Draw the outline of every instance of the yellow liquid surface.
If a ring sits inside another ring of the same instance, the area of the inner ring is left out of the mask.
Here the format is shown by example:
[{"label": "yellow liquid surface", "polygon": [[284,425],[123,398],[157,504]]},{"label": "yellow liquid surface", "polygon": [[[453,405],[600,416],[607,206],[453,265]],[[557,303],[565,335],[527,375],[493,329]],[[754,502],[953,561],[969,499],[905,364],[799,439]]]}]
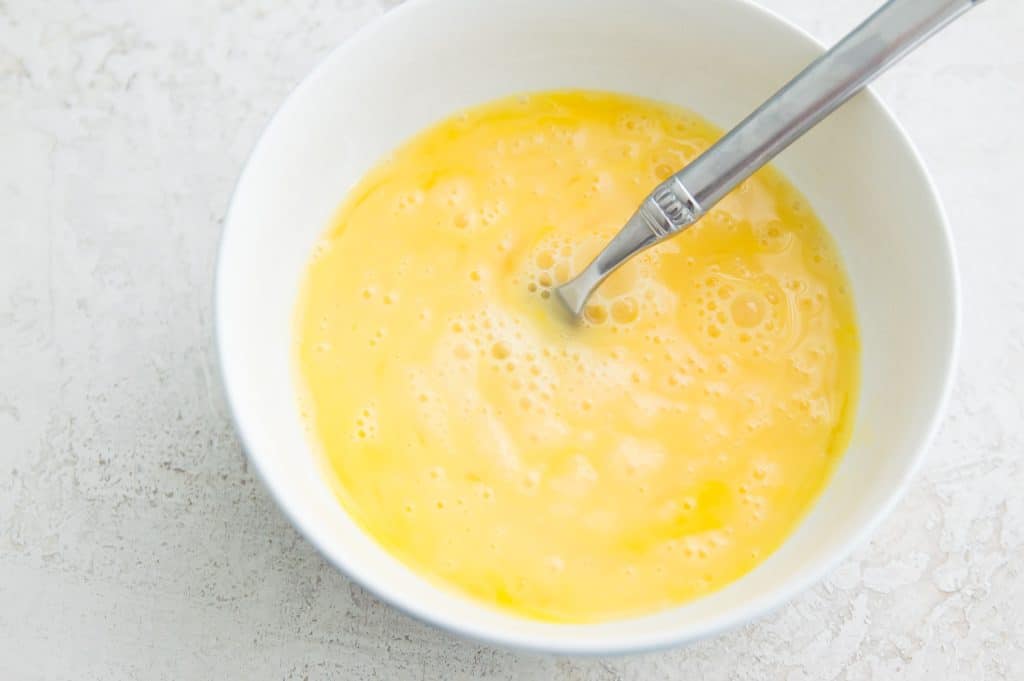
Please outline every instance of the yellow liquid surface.
[{"label": "yellow liquid surface", "polygon": [[781,545],[821,491],[848,441],[856,393],[859,352],[850,290],[836,248],[804,199],[772,168],[757,173],[690,230],[633,260],[602,286],[577,325],[559,315],[549,289],[580,269],[621,226],[656,183],[694,158],[721,133],[688,111],[625,96],[572,91],[505,99],[465,112],[419,134],[372,171],[352,191],[313,255],[298,308],[297,355],[303,407],[344,507],[379,542],[422,575],[495,606],[547,621],[591,622],[656,611],[713,591],[745,574]]}]

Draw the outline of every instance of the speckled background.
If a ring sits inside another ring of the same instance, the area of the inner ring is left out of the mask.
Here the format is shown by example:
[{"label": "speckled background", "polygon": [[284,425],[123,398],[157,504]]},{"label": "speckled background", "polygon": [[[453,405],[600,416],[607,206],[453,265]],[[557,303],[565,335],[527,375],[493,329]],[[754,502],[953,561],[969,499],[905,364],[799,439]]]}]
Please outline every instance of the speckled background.
[{"label": "speckled background", "polygon": [[[910,58],[876,86],[917,142],[946,201],[959,250],[965,297],[963,353],[952,403],[923,473],[876,536],[821,584],[761,621],[691,647],[645,656],[582,660],[519,654],[463,641],[414,621],[377,601],[324,562],[283,518],[246,465],[221,397],[211,343],[211,288],[216,247],[232,185],[262,127],[293,85],[336,44],[395,3],[385,0],[0,0],[0,679],[408,679],[709,680],[1024,679],[1024,375],[1024,220],[1019,211],[1024,177],[1024,2],[991,0]],[[823,39],[834,40],[869,12],[876,0],[769,0],[764,3]]]}]

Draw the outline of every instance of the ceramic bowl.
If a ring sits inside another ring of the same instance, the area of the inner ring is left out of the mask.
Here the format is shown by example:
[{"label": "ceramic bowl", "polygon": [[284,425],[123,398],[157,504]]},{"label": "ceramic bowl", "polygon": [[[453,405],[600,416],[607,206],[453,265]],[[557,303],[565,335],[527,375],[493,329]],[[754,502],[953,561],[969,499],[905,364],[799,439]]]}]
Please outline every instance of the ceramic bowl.
[{"label": "ceramic bowl", "polygon": [[906,135],[878,99],[866,91],[781,155],[776,163],[806,196],[838,243],[852,280],[862,336],[862,389],[854,436],[840,467],[809,515],[784,545],[755,571],[710,596],[648,616],[592,625],[542,623],[499,612],[427,582],[388,554],[356,525],[332,495],[308,441],[298,409],[292,362],[294,308],[300,279],[315,242],[350,187],[381,157],[424,127],[462,108],[513,93],[560,88],[590,88],[639,95],[685,106],[728,129],[824,49],[794,26],[744,0],[490,0],[414,0],[392,11],[341,45],[289,97],[264,133],[239,181],[223,236],[217,270],[216,325],[223,381],[239,434],[254,467],[287,516],[331,562],[376,595],[407,612],[449,630],[497,644],[553,652],[607,654],[649,649],[694,640],[752,620],[814,584],[866,537],[900,497],[924,457],[950,387],[958,327],[958,286],[949,230],[934,187]]}]

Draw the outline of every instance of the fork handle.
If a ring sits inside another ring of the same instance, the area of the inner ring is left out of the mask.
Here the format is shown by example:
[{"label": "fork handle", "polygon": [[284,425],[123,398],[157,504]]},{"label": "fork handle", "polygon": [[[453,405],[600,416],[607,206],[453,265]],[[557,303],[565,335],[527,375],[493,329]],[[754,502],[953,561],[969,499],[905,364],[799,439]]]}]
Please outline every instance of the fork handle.
[{"label": "fork handle", "polygon": [[827,52],[812,63],[720,140],[684,168],[657,187],[651,197],[667,236],[689,225],[723,198],[726,194],[867,85],[872,80],[928,38],[982,0],[890,0]]}]

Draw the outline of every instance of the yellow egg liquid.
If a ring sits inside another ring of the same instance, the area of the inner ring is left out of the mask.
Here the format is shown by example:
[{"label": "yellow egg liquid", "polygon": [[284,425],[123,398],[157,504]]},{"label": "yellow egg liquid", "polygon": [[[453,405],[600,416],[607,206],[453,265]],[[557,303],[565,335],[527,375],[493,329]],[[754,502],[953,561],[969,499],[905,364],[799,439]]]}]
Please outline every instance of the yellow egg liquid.
[{"label": "yellow egg liquid", "polygon": [[491,605],[533,618],[566,622],[594,622],[656,611],[714,591],[747,573],[782,544],[819,494],[847,444],[855,406],[859,353],[850,287],[833,242],[800,194],[773,169],[759,171],[686,232],[634,259],[602,285],[577,324],[560,313],[549,289],[580,270],[619,229],[653,187],[708,147],[721,133],[689,111],[614,94],[568,91],[504,99],[461,113],[415,136],[355,186],[312,257],[298,306],[297,367],[309,427],[345,509],[382,545],[421,574]]}]

